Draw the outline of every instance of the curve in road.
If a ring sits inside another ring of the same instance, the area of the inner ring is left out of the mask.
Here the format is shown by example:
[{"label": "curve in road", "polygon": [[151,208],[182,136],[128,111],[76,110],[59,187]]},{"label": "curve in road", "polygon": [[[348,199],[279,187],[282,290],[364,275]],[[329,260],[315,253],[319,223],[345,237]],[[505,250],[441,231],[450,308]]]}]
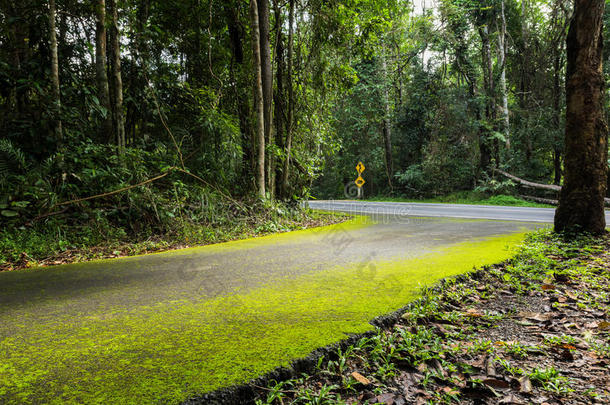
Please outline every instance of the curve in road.
[{"label": "curve in road", "polygon": [[386,214],[366,217],[335,226],[146,256],[0,273],[0,404],[37,403],[175,403],[210,390],[245,381],[309,353],[313,349],[371,329],[370,319],[403,307],[421,288],[443,277],[471,270],[473,266],[495,263],[512,255],[506,247],[518,244],[524,232],[539,226],[531,223],[422,218]]}]

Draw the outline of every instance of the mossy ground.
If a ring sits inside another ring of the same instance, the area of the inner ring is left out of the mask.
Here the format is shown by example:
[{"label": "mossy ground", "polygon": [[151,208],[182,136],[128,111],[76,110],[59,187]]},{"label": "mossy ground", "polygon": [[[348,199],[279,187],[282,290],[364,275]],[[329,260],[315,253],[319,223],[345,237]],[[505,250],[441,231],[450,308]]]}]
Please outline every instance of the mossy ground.
[{"label": "mossy ground", "polygon": [[[398,309],[416,296],[420,287],[431,284],[441,278],[470,271],[473,267],[502,261],[512,255],[511,247],[523,241],[521,233],[451,245],[409,260],[365,262],[287,278],[277,279],[250,290],[201,299],[179,299],[107,313],[102,316],[58,317],[38,324],[6,316],[1,310],[4,327],[0,342],[0,403],[176,403],[203,392],[245,381],[306,355],[314,349],[344,339],[346,335],[370,330],[372,318]],[[239,249],[241,243],[274,243],[273,236],[265,241],[242,241],[211,249]],[[290,238],[294,236],[283,235],[279,238]]]}]

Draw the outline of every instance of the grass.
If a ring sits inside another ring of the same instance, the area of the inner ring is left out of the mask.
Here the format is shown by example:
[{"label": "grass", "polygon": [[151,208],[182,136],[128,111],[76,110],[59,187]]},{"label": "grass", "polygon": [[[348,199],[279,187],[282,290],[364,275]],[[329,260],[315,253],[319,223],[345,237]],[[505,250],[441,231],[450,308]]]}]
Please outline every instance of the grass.
[{"label": "grass", "polygon": [[[523,233],[449,245],[432,253],[406,260],[377,262],[374,271],[363,271],[355,266],[339,266],[323,271],[275,280],[251,290],[212,297],[164,300],[147,305],[113,311],[106,310],[102,304],[121,290],[82,291],[77,294],[50,298],[41,303],[31,303],[27,299],[10,307],[0,305],[1,320],[0,325],[0,402],[9,404],[30,403],[120,403],[125,404],[158,403],[178,403],[194,395],[248,380],[310,353],[314,349],[340,340],[351,334],[372,330],[369,319],[396,310],[417,296],[421,288],[445,277],[470,271],[474,267],[501,261],[513,255],[511,248],[523,240]],[[212,253],[223,250],[238,251],[249,246],[282,243],[282,238],[294,238],[291,233],[197,248]],[[19,295],[19,289],[27,289],[27,281],[32,273],[46,271],[52,281],[52,270],[29,270],[0,273],[0,285]],[[100,308],[77,317],[63,313],[66,306],[96,303]],[[85,276],[87,271],[97,271],[93,262],[62,267],[62,272]],[[359,224],[354,220],[350,224],[297,232],[321,236]],[[388,376],[393,371],[389,364],[381,373]],[[413,348],[420,348],[420,341],[413,341]]]},{"label": "grass", "polygon": [[389,197],[375,197],[368,199],[369,201],[392,202],[407,202],[430,203],[445,203],[456,204],[479,205],[507,206],[534,207],[553,208],[554,206],[527,201],[513,196],[505,195],[498,195],[489,197],[483,194],[472,191],[467,191],[463,192],[453,193],[446,196],[424,199],[409,199]]}]

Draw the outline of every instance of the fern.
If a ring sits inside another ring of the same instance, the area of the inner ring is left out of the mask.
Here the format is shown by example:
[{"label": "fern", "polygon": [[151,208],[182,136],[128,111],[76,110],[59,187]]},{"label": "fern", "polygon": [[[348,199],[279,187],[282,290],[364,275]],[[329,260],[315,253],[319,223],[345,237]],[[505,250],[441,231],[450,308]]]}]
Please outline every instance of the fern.
[{"label": "fern", "polygon": [[19,171],[27,169],[27,165],[25,155],[20,149],[16,147],[7,139],[0,139],[0,185],[4,185],[8,183],[10,174]]}]

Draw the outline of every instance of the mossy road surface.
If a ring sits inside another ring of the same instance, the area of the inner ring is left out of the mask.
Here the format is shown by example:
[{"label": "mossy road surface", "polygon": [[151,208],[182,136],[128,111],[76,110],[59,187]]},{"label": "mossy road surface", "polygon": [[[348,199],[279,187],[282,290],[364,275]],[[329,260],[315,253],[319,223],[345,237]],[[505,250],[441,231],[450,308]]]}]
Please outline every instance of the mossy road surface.
[{"label": "mossy road surface", "polygon": [[177,403],[212,390],[248,380],[305,355],[317,348],[371,329],[370,319],[402,307],[417,294],[418,288],[446,276],[466,272],[477,266],[507,259],[513,247],[522,241],[523,233],[540,225],[530,223],[416,218],[385,216],[364,217],[329,227],[146,256],[0,273],[0,403],[118,403],[122,404]]}]

